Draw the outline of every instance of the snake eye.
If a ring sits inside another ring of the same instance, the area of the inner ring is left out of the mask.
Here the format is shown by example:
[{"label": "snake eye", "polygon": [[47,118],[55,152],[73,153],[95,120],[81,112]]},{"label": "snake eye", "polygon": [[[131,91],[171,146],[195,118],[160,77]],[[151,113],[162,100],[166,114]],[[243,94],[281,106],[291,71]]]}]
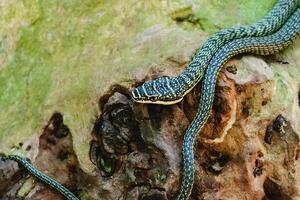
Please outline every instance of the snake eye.
[{"label": "snake eye", "polygon": [[155,96],[151,96],[150,98],[149,96],[149,100],[153,102],[157,99]]}]

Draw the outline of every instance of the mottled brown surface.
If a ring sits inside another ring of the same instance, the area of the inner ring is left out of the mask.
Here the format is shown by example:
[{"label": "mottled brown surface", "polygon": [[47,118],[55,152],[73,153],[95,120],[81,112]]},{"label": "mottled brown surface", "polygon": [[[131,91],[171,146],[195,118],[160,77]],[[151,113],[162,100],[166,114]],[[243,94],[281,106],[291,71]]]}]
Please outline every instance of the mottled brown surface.
[{"label": "mottled brown surface", "polygon": [[0,190],[0,197],[5,199],[14,198],[15,198],[17,190],[19,189],[24,182],[24,178],[27,174],[23,169],[19,168],[17,163],[13,161],[4,161],[0,158],[0,181],[1,185]]},{"label": "mottled brown surface", "polygon": [[[77,158],[74,152],[72,144],[72,138],[70,134],[69,129],[63,123],[63,119],[61,113],[55,113],[51,118],[48,123],[45,127],[43,132],[39,138],[39,151],[35,160],[34,165],[43,172],[47,172],[47,176],[48,175],[52,177],[56,180],[64,185],[72,191],[76,192],[77,188],[78,172],[78,163]],[[48,186],[44,184],[37,184],[32,193],[28,194],[28,198],[33,199],[64,199],[56,191],[50,190]]]},{"label": "mottled brown surface", "polygon": [[[63,124],[62,114],[56,113],[52,116],[39,138],[38,151],[34,165],[68,187],[83,199],[174,199],[178,191],[182,171],[181,166],[182,162],[181,151],[183,136],[188,125],[195,115],[201,93],[201,83],[186,96],[182,102],[169,106],[140,104],[133,102],[130,96],[130,89],[119,85],[112,86],[110,90],[99,99],[100,115],[96,117],[92,134],[92,141],[85,141],[90,143],[90,158],[92,162],[97,167],[94,176],[87,175],[78,168],[78,162],[73,150],[71,134],[67,126]],[[195,181],[191,199],[204,199],[209,200],[222,199],[294,199],[300,196],[300,191],[298,178],[300,173],[299,162],[300,151],[299,142],[299,137],[284,111],[262,117],[259,116],[272,100],[274,93],[273,88],[276,84],[267,69],[261,73],[249,72],[246,77],[239,74],[242,63],[250,60],[268,66],[265,62],[253,57],[234,58],[224,67],[219,76],[217,84],[213,108],[206,124],[199,134],[195,147],[196,167]],[[17,168],[14,162],[0,162],[3,183],[1,189],[1,196],[6,197],[11,196],[15,197],[18,190],[26,180],[24,171]],[[26,199],[63,199],[60,194],[41,183],[36,183],[22,196]],[[165,71],[154,70],[136,75],[132,85],[136,86],[146,80],[166,74],[176,74],[180,68],[170,68]],[[26,150],[31,151],[31,147],[36,145],[29,143],[25,145],[21,144]],[[274,63],[274,58],[268,58],[267,63]],[[181,66],[177,61],[170,65]],[[246,65],[247,70],[252,66]]]},{"label": "mottled brown surface", "polygon": [[[42,133],[39,138],[38,144],[27,144],[25,148],[25,144],[20,144],[27,151],[31,151],[32,145],[38,145],[38,153],[33,163],[34,166],[48,175],[61,183],[71,190],[76,193],[77,191],[78,180],[80,179],[80,170],[78,170],[78,163],[76,155],[74,153],[72,143],[72,138],[69,130],[67,126],[63,124],[63,116],[59,113],[54,113],[50,120],[44,128]],[[37,180],[36,179],[34,184],[30,186],[24,194],[18,195],[17,192],[25,181],[29,181],[29,179],[24,176],[28,173],[21,167],[22,170],[19,169],[17,163],[13,161],[8,161],[2,162],[1,160],[0,166],[2,175],[1,188],[0,194],[4,199],[9,198],[16,199],[14,198],[35,199],[64,199],[60,194],[52,189],[48,186]]]},{"label": "mottled brown surface", "polygon": [[[100,100],[101,114],[97,120],[93,132],[93,140],[91,143],[90,155],[92,162],[98,166],[99,172],[102,176],[99,178],[105,188],[108,187],[106,191],[100,192],[108,199],[118,199],[125,196],[129,199],[161,199],[174,198],[174,190],[176,185],[178,169],[178,159],[175,163],[169,156],[175,146],[179,148],[178,140],[174,140],[184,129],[181,124],[175,125],[171,121],[167,121],[171,117],[168,115],[177,115],[180,110],[169,110],[170,107],[156,106],[147,108],[137,104],[133,103],[130,97],[124,88],[116,86],[110,97],[105,96]],[[160,130],[161,125],[171,130],[177,129],[181,131],[171,132],[172,136],[161,137]]]},{"label": "mottled brown surface", "polygon": [[[195,152],[196,156],[196,169],[195,184],[191,199],[273,199],[295,198],[299,195],[299,183],[296,178],[299,173],[299,137],[287,119],[280,113],[259,119],[258,115],[272,100],[274,93],[273,88],[275,83],[270,77],[269,68],[261,73],[254,72],[248,73],[246,78],[237,74],[239,66],[242,62],[253,59],[264,67],[268,66],[265,62],[253,57],[249,57],[244,60],[240,57],[230,61],[223,69],[219,75],[213,108],[205,126],[198,136]],[[189,123],[195,116],[201,92],[201,84],[184,98],[183,102],[170,106],[138,104],[129,100],[129,91],[120,86],[113,86],[109,93],[100,100],[101,114],[97,121],[93,134],[94,138],[91,149],[92,155],[94,162],[103,174],[104,168],[99,160],[104,157],[113,167],[113,171],[110,175],[115,182],[122,185],[118,175],[133,170],[128,181],[130,188],[119,187],[128,199],[140,199],[147,195],[159,195],[155,198],[163,199],[162,192],[170,199],[174,199],[178,191],[181,174],[181,148],[183,135]],[[150,71],[145,78],[140,74],[136,76],[136,82],[135,86],[144,81],[169,73],[173,69],[168,69],[164,72]],[[158,183],[159,178],[154,176],[160,167],[167,171],[164,182]],[[154,165],[149,164],[149,158],[163,157],[166,163],[160,161]],[[118,199],[113,188],[111,193],[107,192],[107,198]],[[149,146],[159,149],[155,152],[149,151]],[[151,190],[153,188],[161,188],[160,192]],[[273,58],[268,58],[269,63],[275,62]],[[143,173],[136,173],[143,168]],[[288,65],[284,61],[283,65]]]}]

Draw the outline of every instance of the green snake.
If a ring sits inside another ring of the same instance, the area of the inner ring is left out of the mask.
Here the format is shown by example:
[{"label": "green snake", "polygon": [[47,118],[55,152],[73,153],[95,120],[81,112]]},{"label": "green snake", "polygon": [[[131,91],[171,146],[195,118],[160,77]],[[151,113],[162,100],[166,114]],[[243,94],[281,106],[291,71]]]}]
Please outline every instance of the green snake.
[{"label": "green snake", "polygon": [[249,52],[261,55],[266,55],[273,54],[283,49],[290,44],[294,38],[300,34],[300,8],[295,11],[295,12],[280,30],[272,35],[263,37],[258,37],[239,39],[231,42],[222,47],[213,57],[205,74],[203,84],[201,97],[197,114],[191,123],[184,137],[183,149],[184,165],[184,174],[180,192],[177,198],[179,200],[187,199],[191,192],[194,178],[194,155],[193,150],[194,142],[198,132],[203,126],[209,116],[209,112],[212,106],[215,88],[218,72],[229,59],[237,54]]},{"label": "green snake", "polygon": [[[240,53],[249,52],[261,55],[272,54],[277,52],[287,46],[300,32],[299,28],[300,24],[299,18],[300,16],[300,10],[298,9],[288,20],[284,26],[279,31],[272,35],[263,37],[266,33],[263,29],[270,26],[270,24],[265,24],[265,27],[256,31],[252,29],[248,30],[253,36],[261,35],[261,37],[252,37],[237,39],[226,44],[215,53],[211,52],[209,56],[212,57],[205,75],[200,102],[200,105],[196,117],[194,118],[185,134],[183,146],[183,157],[184,171],[179,194],[177,198],[179,200],[184,200],[188,198],[191,192],[194,179],[194,154],[193,149],[196,136],[199,131],[203,126],[207,119],[212,106],[216,81],[218,72],[226,61],[227,62],[231,57]],[[180,77],[182,74],[175,78],[164,77],[153,81],[146,82],[141,86],[133,90],[132,95],[134,100],[138,102],[145,103],[172,104],[181,100],[186,92],[190,91],[199,80],[187,85],[185,82],[180,83]],[[185,92],[183,93],[173,88],[171,82],[177,79],[179,85],[181,84]],[[193,80],[201,78],[204,69],[207,64],[205,64],[201,67],[196,68],[200,69],[200,73],[195,71],[190,77],[199,76]],[[295,1],[281,2],[277,3],[289,3],[293,4],[293,11],[298,7],[299,2]],[[281,27],[282,24],[276,26],[272,23],[270,27]],[[190,70],[186,70],[182,73],[192,73]],[[269,30],[269,34],[275,31]],[[193,65],[189,64],[188,68]],[[192,62],[195,62],[195,57]],[[264,19],[263,21],[268,21]],[[201,54],[202,49],[199,54]]]},{"label": "green snake", "polygon": [[195,56],[192,61],[181,74],[176,77],[165,76],[155,80],[147,81],[141,86],[136,88],[132,91],[132,96],[135,101],[142,103],[164,104],[165,105],[174,104],[181,101],[185,94],[187,94],[201,79],[203,74],[213,55],[225,44],[235,39],[250,37],[258,37],[267,35],[273,33],[281,27],[296,8],[299,2],[296,0],[279,0],[272,10],[268,15],[258,22],[252,25],[235,27],[222,30],[216,33],[207,40]]},{"label": "green snake", "polygon": [[64,186],[48,176],[33,166],[26,158],[16,155],[0,155],[0,157],[4,160],[13,160],[20,164],[21,165],[32,174],[37,178],[40,180],[53,188],[58,191],[66,197],[67,199],[72,200],[79,200],[73,193]]},{"label": "green snake", "polygon": [[[209,39],[199,51],[191,63],[181,75],[175,78],[165,77],[144,83],[141,87],[135,89],[132,94],[134,100],[143,103],[173,104],[181,100],[185,94],[193,88],[200,80],[209,62],[211,61],[205,77],[203,91],[198,112],[188,129],[185,135],[183,148],[184,166],[184,174],[178,199],[186,199],[189,197],[193,183],[194,175],[194,165],[193,146],[196,135],[205,122],[212,104],[215,84],[218,72],[222,65],[232,56],[244,52],[251,52],[261,54],[269,54],[274,53],[286,46],[299,31],[299,22],[296,21],[300,16],[300,10],[295,11],[298,2],[296,1],[281,0],[276,5],[272,11],[261,21],[251,26],[244,26],[227,29],[217,33]],[[7,155],[9,156],[0,155],[3,160],[13,160],[17,162],[40,180],[52,187],[61,193],[69,200],[79,200],[76,196],[64,186],[34,167],[26,158],[15,155]],[[286,22],[282,29],[273,35],[266,37],[260,37],[274,32],[280,28]],[[291,18],[290,16],[295,10]]]}]

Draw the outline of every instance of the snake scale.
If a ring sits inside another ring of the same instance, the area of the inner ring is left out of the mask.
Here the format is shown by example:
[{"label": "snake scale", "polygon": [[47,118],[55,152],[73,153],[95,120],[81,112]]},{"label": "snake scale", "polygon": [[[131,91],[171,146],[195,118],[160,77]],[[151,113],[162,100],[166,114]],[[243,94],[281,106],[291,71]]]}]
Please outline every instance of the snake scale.
[{"label": "snake scale", "polygon": [[[184,172],[180,191],[177,200],[184,200],[188,198],[192,188],[194,177],[194,161],[193,148],[196,135],[205,123],[212,105],[216,81],[218,72],[226,61],[234,55],[245,52],[249,52],[262,55],[275,53],[287,46],[297,35],[300,31],[300,24],[299,20],[300,14],[300,10],[296,9],[298,5],[298,1],[294,0],[280,0],[269,14],[262,20],[253,25],[230,28],[220,31],[207,40],[207,41],[199,51],[187,68],[179,76],[174,78],[168,77],[163,77],[159,79],[145,82],[142,86],[133,90],[132,95],[134,100],[138,102],[144,103],[173,104],[182,100],[183,96],[191,90],[200,80],[205,71],[206,74],[203,84],[203,90],[197,115],[191,123],[185,135],[183,144]],[[9,156],[0,155],[3,160],[13,160],[17,162],[40,180],[52,187],[64,195],[67,199],[74,200],[78,200],[78,198],[64,186],[40,171],[33,166],[26,158],[15,155],[7,155]],[[207,65],[210,64],[206,72]],[[273,35],[265,36],[273,33]],[[275,33],[279,28],[282,28]]]}]

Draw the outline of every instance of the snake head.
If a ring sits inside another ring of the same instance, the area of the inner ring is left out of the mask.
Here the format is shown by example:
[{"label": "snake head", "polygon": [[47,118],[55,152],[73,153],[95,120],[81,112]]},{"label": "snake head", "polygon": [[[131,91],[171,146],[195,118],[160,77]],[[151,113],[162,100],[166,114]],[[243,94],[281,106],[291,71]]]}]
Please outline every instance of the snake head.
[{"label": "snake head", "polygon": [[143,84],[137,88],[133,89],[132,94],[133,99],[137,102],[142,103],[162,104],[166,105],[173,104],[179,102],[176,100],[181,99],[181,96],[177,96],[176,93],[173,88],[172,83],[172,78],[167,76],[165,76],[154,80],[148,81],[147,81]]},{"label": "snake head", "polygon": [[153,102],[157,101],[160,97],[160,94],[155,86],[156,86],[156,83],[154,82],[158,80],[152,80],[154,81],[147,81],[140,86],[136,88],[133,89],[132,94],[133,99],[137,102],[142,103],[146,103]]}]

